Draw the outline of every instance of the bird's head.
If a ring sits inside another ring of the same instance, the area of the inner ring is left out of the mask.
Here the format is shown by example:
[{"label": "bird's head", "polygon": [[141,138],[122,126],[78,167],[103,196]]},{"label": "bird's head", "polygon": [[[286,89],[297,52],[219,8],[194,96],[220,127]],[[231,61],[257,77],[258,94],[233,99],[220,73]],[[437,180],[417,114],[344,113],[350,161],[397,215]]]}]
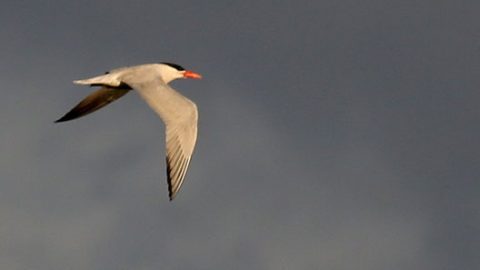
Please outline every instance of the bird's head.
[{"label": "bird's head", "polygon": [[176,79],[181,79],[179,78],[188,79],[201,79],[202,77],[201,75],[192,71],[186,70],[181,66],[173,63],[164,62],[160,63],[162,77],[166,84]]}]

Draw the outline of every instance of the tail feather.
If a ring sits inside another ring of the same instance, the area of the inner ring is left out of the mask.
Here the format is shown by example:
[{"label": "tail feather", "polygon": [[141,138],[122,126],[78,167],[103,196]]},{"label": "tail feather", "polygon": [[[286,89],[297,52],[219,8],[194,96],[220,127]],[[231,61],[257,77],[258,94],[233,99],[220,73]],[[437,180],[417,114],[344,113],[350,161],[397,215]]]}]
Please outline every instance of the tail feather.
[{"label": "tail feather", "polygon": [[78,80],[73,81],[73,83],[83,85],[102,85],[114,87],[118,87],[121,83],[121,82],[114,74],[110,74],[108,73],[106,74],[86,79]]}]

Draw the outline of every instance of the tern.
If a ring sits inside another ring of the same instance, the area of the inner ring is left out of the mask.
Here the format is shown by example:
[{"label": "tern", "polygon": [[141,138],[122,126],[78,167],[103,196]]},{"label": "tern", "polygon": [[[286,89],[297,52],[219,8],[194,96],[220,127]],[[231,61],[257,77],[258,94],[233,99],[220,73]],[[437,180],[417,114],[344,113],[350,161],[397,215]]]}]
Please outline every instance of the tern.
[{"label": "tern", "polygon": [[198,110],[194,102],[185,97],[169,86],[170,81],[181,78],[202,79],[201,75],[192,71],[186,70],[181,66],[173,63],[161,62],[163,63],[146,64],[115,69],[98,76],[86,79],[73,81],[77,84],[101,87],[86,97],[61,118],[54,123],[69,121],[89,114],[120,98],[133,89],[137,91],[146,102],[159,116],[165,125],[167,178],[170,201],[174,199],[183,183],[194,149],[197,137]]}]

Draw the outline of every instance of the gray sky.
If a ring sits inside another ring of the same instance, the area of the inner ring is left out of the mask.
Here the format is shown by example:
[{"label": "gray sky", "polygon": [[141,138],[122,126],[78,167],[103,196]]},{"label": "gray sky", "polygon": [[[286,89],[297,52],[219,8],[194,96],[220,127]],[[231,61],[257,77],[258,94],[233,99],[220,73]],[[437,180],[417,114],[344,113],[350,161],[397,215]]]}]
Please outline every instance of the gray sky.
[{"label": "gray sky", "polygon": [[[388,1],[384,0],[260,1],[105,1],[14,1],[4,1],[0,13],[0,76],[2,84],[0,146],[0,269],[143,269],[379,269],[477,269],[480,265],[480,166],[478,157],[480,130],[480,34],[479,1]],[[73,79],[82,79],[121,66],[170,60],[204,75],[201,81],[176,81],[172,85],[197,103],[200,111],[199,141],[185,184],[173,203],[168,201],[164,159],[164,131],[162,123],[134,92],[93,115],[65,124],[52,123],[92,90],[71,84]]]}]

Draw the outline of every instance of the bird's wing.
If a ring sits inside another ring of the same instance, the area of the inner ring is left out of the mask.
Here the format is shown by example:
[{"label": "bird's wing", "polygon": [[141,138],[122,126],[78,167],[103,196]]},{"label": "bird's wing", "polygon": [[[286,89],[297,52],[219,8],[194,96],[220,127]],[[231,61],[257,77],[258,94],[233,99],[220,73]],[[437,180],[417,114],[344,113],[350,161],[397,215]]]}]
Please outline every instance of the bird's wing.
[{"label": "bird's wing", "polygon": [[92,93],[85,98],[72,109],[62,117],[54,122],[57,123],[67,121],[75,119],[84,116],[93,112],[105,106],[121,97],[127,93],[131,89],[121,88],[117,88],[103,87],[98,90]]},{"label": "bird's wing", "polygon": [[190,119],[181,123],[166,125],[166,147],[167,155],[166,159],[167,167],[167,175],[170,201],[174,198],[178,192],[184,180],[193,151],[195,142],[196,140],[197,130],[196,120]]},{"label": "bird's wing", "polygon": [[178,192],[184,180],[189,163],[195,146],[197,135],[197,129],[198,113],[196,105],[191,101],[170,87],[160,80],[154,80],[150,82],[138,84],[133,83],[129,85],[138,91],[141,96],[160,117],[166,125],[166,149],[167,175],[170,201],[174,198]]}]

